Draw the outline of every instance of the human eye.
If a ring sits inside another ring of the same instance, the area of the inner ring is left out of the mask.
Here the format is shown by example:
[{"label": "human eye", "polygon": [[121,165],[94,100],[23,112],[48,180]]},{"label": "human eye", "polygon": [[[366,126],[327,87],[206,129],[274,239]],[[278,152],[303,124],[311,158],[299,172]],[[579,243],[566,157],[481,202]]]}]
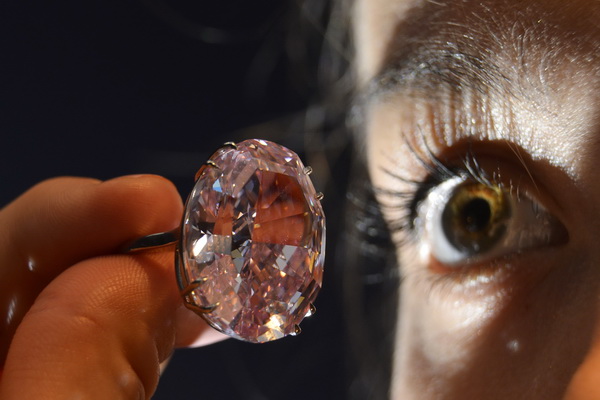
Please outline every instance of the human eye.
[{"label": "human eye", "polygon": [[437,271],[450,271],[517,256],[531,250],[562,244],[567,238],[566,230],[560,221],[547,208],[536,194],[535,185],[524,184],[521,179],[512,179],[511,175],[519,175],[518,169],[508,161],[491,163],[486,161],[486,155],[481,163],[473,153],[460,158],[456,163],[451,160],[443,162],[437,159],[422,162],[430,172],[424,180],[414,182],[412,191],[404,194],[407,204],[406,220],[401,226],[408,231],[403,235],[412,242],[419,257]]},{"label": "human eye", "polygon": [[560,243],[564,236],[564,231],[559,221],[544,208],[539,201],[524,193],[517,194],[501,183],[487,182],[474,179],[465,174],[460,174],[455,177],[447,180],[432,189],[418,208],[415,226],[421,248],[420,253],[428,253],[438,262],[446,266],[458,266],[508,256],[539,247]]}]

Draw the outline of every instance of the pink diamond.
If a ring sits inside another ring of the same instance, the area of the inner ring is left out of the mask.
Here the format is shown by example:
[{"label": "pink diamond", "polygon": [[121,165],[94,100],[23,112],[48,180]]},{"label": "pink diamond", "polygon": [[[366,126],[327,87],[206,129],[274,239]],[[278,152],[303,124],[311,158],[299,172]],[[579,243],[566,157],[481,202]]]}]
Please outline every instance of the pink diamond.
[{"label": "pink diamond", "polygon": [[206,165],[199,170],[197,182],[187,202],[184,216],[182,243],[178,253],[180,289],[195,288],[185,295],[186,301],[198,307],[203,318],[213,327],[235,338],[252,342],[266,342],[294,333],[302,319],[310,313],[310,308],[322,284],[325,238],[325,218],[314,188],[301,161],[295,153],[277,144],[262,140],[248,140],[233,146],[226,146],[218,150],[210,159],[214,164]]}]

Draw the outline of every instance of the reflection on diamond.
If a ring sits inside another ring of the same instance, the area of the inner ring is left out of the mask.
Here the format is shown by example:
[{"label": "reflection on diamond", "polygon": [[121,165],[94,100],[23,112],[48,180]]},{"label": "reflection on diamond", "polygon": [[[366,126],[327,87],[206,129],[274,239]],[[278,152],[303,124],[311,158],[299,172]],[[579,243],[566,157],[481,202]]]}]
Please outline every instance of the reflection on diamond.
[{"label": "reflection on diamond", "polygon": [[262,140],[250,140],[238,144],[236,149],[228,147],[220,149],[211,159],[218,168],[208,165],[201,169],[197,183],[186,205],[183,234],[184,281],[202,278],[207,281],[194,291],[194,300],[201,307],[220,304],[214,311],[203,316],[212,326],[236,338],[253,342],[262,342],[277,339],[295,332],[295,327],[309,311],[322,283],[325,220],[320,203],[315,200],[316,193],[297,155],[281,146]]}]

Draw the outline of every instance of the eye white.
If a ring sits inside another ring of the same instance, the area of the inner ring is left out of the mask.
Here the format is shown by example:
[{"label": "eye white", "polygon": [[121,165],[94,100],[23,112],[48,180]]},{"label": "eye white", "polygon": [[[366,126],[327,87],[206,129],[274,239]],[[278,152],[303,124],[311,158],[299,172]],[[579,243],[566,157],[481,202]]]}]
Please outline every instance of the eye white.
[{"label": "eye white", "polygon": [[456,190],[463,184],[468,181],[467,177],[457,176],[445,181],[431,190],[423,202],[419,205],[415,222],[416,233],[419,241],[419,254],[425,262],[432,256],[442,264],[459,266],[467,263],[484,259],[498,257],[549,244],[565,231],[561,224],[536,201],[525,195],[518,197],[512,194],[507,196],[511,213],[504,233],[491,248],[483,252],[460,249],[451,243],[444,231],[442,218],[444,211]]},{"label": "eye white", "polygon": [[464,254],[450,243],[446,237],[442,227],[442,218],[443,212],[455,189],[458,185],[464,182],[462,177],[456,177],[445,181],[430,191],[425,200],[419,205],[415,225],[420,243],[419,250],[420,256],[424,262],[432,255],[442,263],[451,264],[459,262],[464,258]]}]

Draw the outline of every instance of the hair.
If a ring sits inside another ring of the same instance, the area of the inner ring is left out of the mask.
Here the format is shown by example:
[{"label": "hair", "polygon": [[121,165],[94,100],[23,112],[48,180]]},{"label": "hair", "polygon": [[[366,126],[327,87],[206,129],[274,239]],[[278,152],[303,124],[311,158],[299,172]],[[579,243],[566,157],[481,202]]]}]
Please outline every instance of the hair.
[{"label": "hair", "polygon": [[[328,154],[330,176],[328,195],[330,203],[335,205],[328,210],[328,221],[343,221],[342,225],[333,227],[336,240],[332,261],[329,247],[328,256],[333,263],[334,275],[344,309],[347,366],[347,399],[387,399],[389,395],[399,289],[400,283],[394,248],[388,229],[377,204],[367,171],[362,146],[354,146],[354,137],[357,143],[361,143],[361,128],[360,107],[355,106],[355,79],[352,61],[354,54],[351,38],[351,15],[352,0],[339,0],[330,2],[327,9],[322,0],[304,0],[303,5],[309,21],[321,20],[324,24],[320,32],[321,47],[316,80],[320,83],[317,89],[318,101],[311,105],[307,114],[307,121],[312,124],[309,128],[319,131],[323,142],[334,144],[344,143],[343,156]],[[315,107],[318,115],[326,116],[320,121],[310,121],[309,116],[315,114]],[[332,214],[330,209],[343,209],[335,206],[345,203],[342,213]],[[324,146],[325,151],[332,151],[331,146]],[[322,14],[310,14],[316,11]]]}]

